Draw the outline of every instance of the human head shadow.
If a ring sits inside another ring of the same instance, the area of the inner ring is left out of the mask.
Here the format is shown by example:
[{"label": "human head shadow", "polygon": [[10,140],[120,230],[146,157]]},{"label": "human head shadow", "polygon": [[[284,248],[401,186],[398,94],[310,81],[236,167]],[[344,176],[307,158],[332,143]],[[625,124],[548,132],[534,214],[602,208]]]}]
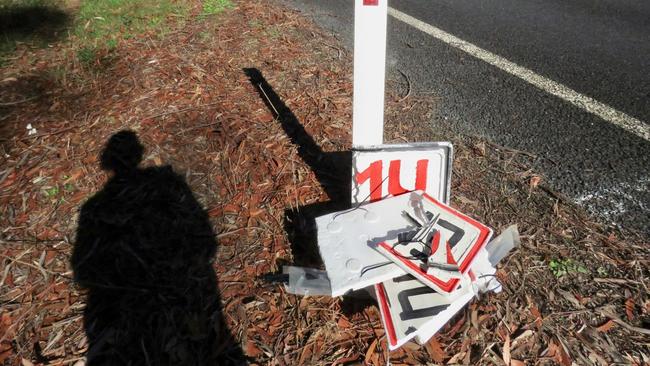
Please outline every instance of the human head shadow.
[{"label": "human head shadow", "polygon": [[53,42],[63,35],[62,30],[71,22],[71,16],[66,12],[54,6],[38,5],[7,5],[0,8],[0,42],[10,42],[34,40],[40,40],[44,42]]},{"label": "human head shadow", "polygon": [[144,149],[133,131],[121,131],[110,138],[101,156],[101,168],[112,172],[112,176],[101,190],[86,202],[81,209],[76,241],[71,260],[75,281],[88,292],[84,314],[84,325],[88,340],[87,365],[204,365],[243,364],[245,360],[237,343],[230,333],[222,316],[216,274],[211,264],[216,254],[217,244],[207,214],[198,202],[183,177],[174,172],[170,166],[138,168]]},{"label": "human head shadow", "polygon": [[351,152],[347,151],[325,152],[321,148],[303,126],[295,115],[264,77],[262,73],[256,68],[247,68],[243,70],[267,107],[280,124],[292,143],[296,145],[298,154],[315,174],[318,181],[331,201],[312,204],[285,211],[284,224],[291,246],[295,264],[305,266],[319,266],[321,262],[317,246],[315,218],[324,214],[344,209],[350,207]]}]

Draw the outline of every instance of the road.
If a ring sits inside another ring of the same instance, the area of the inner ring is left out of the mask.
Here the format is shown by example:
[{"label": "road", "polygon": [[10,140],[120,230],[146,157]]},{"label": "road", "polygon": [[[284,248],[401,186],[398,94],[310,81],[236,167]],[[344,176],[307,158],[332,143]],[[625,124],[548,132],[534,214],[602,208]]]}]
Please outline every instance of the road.
[{"label": "road", "polygon": [[[504,146],[532,153],[542,157],[534,168],[543,173],[551,186],[599,217],[602,221],[650,236],[650,140],[648,136],[650,117],[650,2],[642,0],[395,0],[389,2],[391,15],[388,20],[387,73],[394,74],[398,70],[409,76],[414,92],[432,93],[441,99],[432,122],[432,128],[450,129],[468,135],[477,135]],[[281,0],[286,4],[310,16],[323,27],[335,33],[352,49],[353,31],[353,0]],[[508,64],[524,73],[507,72],[489,57],[477,58],[475,52],[427,29],[439,31],[462,40]],[[592,104],[585,106],[574,98],[583,98]],[[420,29],[414,28],[413,18],[421,22]],[[558,87],[575,94],[556,93]]]}]

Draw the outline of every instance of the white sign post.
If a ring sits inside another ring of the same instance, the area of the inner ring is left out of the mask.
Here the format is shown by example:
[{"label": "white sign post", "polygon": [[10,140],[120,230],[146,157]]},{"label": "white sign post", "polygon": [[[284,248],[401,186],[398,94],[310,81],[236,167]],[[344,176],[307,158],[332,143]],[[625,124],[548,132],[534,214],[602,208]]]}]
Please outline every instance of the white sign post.
[{"label": "white sign post", "polygon": [[386,46],[388,0],[355,0],[354,58],[353,124],[353,147],[373,145],[380,145],[383,141],[384,102]]},{"label": "white sign post", "polygon": [[393,145],[383,145],[385,77],[388,0],[355,0],[353,126],[352,136],[353,154],[351,192],[353,205],[365,200],[373,201],[415,190],[422,190],[439,201],[449,204],[449,191],[453,150],[451,143],[428,143]]}]

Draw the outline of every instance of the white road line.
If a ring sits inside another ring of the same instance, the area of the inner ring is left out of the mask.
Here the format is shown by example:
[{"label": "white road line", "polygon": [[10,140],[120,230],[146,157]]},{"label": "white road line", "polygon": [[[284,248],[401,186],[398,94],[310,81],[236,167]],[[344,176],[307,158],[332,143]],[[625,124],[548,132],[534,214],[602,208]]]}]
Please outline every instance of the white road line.
[{"label": "white road line", "polygon": [[558,97],[621,128],[642,138],[650,142],[650,125],[585,95],[581,94],[570,88],[534,72],[528,69],[461,39],[438,28],[417,19],[393,8],[389,7],[388,11],[391,16],[409,25],[446,43],[519,78],[548,93]]}]

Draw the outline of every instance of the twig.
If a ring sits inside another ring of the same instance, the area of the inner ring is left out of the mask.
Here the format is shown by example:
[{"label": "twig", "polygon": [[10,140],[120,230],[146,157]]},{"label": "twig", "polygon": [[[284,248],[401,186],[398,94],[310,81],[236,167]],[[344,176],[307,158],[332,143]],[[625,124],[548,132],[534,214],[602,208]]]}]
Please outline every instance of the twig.
[{"label": "twig", "polygon": [[36,96],[28,98],[22,100],[11,102],[0,103],[0,107],[1,105],[2,107],[15,105],[28,102],[37,98]]},{"label": "twig", "polygon": [[279,119],[280,115],[280,114],[276,108],[271,101],[271,100],[263,88],[261,83],[258,83],[258,86],[260,90],[261,90],[270,106],[271,106]]},{"label": "twig", "polygon": [[252,229],[263,230],[263,229],[258,227],[252,226],[246,226],[248,227],[244,227],[221,233],[216,235],[215,237],[219,239],[236,233],[242,230]]},{"label": "twig", "polygon": [[168,115],[173,114],[183,113],[188,111],[202,108],[214,106],[215,105],[221,103],[221,101],[217,102],[214,102],[201,105],[197,106],[190,107],[174,111],[169,111],[146,117],[144,118],[148,119],[152,119]]},{"label": "twig", "polygon": [[53,135],[59,134],[77,128],[77,126],[72,126],[55,131],[46,133],[36,134],[37,135],[26,136],[18,140],[21,140],[19,141],[26,140],[32,138],[38,138]]},{"label": "twig", "polygon": [[600,283],[622,284],[629,284],[627,283],[633,284],[637,284],[635,285],[641,284],[640,282],[633,280],[626,279],[610,278],[595,278],[594,281]]},{"label": "twig", "polygon": [[[492,142],[486,141],[487,144],[492,146],[493,148],[516,154],[527,156],[531,158],[536,159],[538,158],[538,156],[532,153],[520,150],[509,148]],[[556,163],[555,162],[549,159],[552,163]]]},{"label": "twig", "polygon": [[404,101],[410,96],[411,92],[411,83],[410,79],[407,74],[406,74],[400,70],[397,71],[403,76],[404,76],[407,82],[407,92],[405,96],[398,101],[398,103],[400,103]]},{"label": "twig", "polygon": [[342,52],[340,48],[334,46],[322,41],[319,42],[325,45],[338,51],[338,58],[340,61],[342,53]]},{"label": "twig", "polygon": [[599,311],[602,315],[609,318],[618,324],[631,331],[636,332],[647,335],[650,335],[650,329],[642,328],[630,325],[622,320],[617,316],[609,309],[603,309]]},{"label": "twig", "polygon": [[52,271],[40,266],[30,263],[19,260],[7,255],[0,253],[0,257],[3,257],[10,260],[13,263],[17,263],[31,267],[36,269],[40,271],[46,282],[48,278],[47,273],[57,276],[70,280],[70,278],[57,272]]},{"label": "twig", "polygon": [[[204,127],[208,127],[219,123],[222,121],[216,121],[218,122],[214,122],[200,125],[187,128],[181,131],[182,133],[196,129],[198,129]],[[219,113],[213,118],[217,119],[223,115],[223,113]]]}]

